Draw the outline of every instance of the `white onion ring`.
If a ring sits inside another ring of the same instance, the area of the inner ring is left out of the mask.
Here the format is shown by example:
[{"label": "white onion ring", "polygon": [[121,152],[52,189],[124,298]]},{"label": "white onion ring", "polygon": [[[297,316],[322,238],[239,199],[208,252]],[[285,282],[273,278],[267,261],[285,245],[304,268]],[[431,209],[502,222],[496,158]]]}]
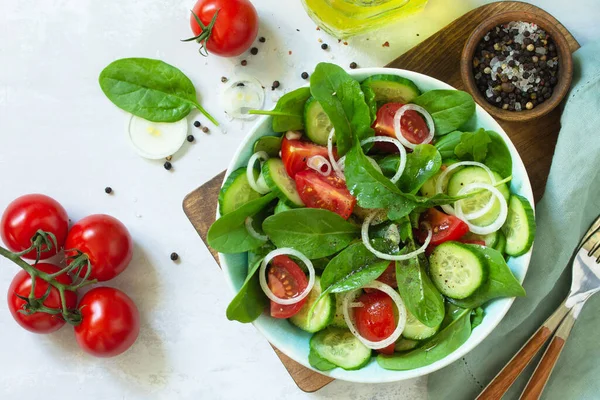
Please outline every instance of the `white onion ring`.
[{"label": "white onion ring", "polygon": [[302,137],[302,133],[297,131],[287,131],[285,135],[286,139],[289,140],[298,140]]},{"label": "white onion ring", "polygon": [[249,217],[246,218],[245,222],[245,226],[247,230],[250,235],[251,236],[259,240],[266,241],[269,239],[268,236],[264,235],[261,234],[256,231],[252,225],[253,221],[253,218],[249,216]]},{"label": "white onion ring", "polygon": [[364,303],[360,302],[351,302],[350,304],[349,302],[349,307],[352,308],[357,308],[364,307]]},{"label": "white onion ring", "polygon": [[504,197],[500,191],[492,185],[481,183],[472,183],[462,188],[458,193],[460,195],[468,193],[474,189],[484,189],[490,191],[492,194],[491,200],[493,201],[495,196],[500,203],[500,213],[495,221],[490,225],[483,227],[471,224],[462,211],[462,208],[460,204],[460,200],[455,203],[456,216],[467,224],[471,232],[480,235],[486,235],[499,230],[504,224],[507,218],[508,212],[508,206]]},{"label": "white onion ring", "polygon": [[[289,248],[281,248],[269,252],[262,261],[259,272],[259,281],[262,289],[269,299],[280,305],[288,305],[295,304],[306,298],[314,286],[315,280],[315,270],[311,261],[299,251]],[[269,288],[266,277],[266,271],[268,263],[275,257],[280,255],[291,255],[301,260],[307,268],[309,272],[309,280],[308,285],[302,293],[295,297],[287,299],[277,297]]]},{"label": "white onion ring", "polygon": [[[406,151],[404,147],[398,139],[396,139],[384,136],[374,136],[368,138],[361,141],[361,145],[374,142],[385,142],[394,144],[399,150],[400,156],[400,160],[398,169],[395,175],[391,178],[391,182],[396,183],[401,177],[406,166],[407,160],[407,155]],[[379,172],[381,172],[381,167],[380,169],[378,165]]]},{"label": "white onion ring", "polygon": [[[394,116],[394,130],[397,137],[400,142],[406,147],[410,149],[413,149],[419,144],[431,143],[435,133],[435,126],[433,120],[431,116],[424,108],[414,104],[406,104],[398,109]],[[401,126],[401,119],[405,112],[410,110],[416,111],[421,114],[425,119],[428,126],[429,134],[421,143],[415,144],[411,142],[405,137],[403,136]]]},{"label": "white onion ring", "polygon": [[[309,158],[307,162],[307,166],[312,169],[324,176],[330,176],[332,169],[331,165],[328,160],[324,157],[320,155],[316,155]],[[326,171],[323,171],[322,167],[326,167]]]},{"label": "white onion ring", "polygon": [[[481,163],[472,161],[460,161],[462,162],[455,163],[447,167],[436,180],[436,194],[444,193],[443,183],[447,175],[452,171],[459,167],[466,166],[476,166],[484,169],[488,174],[493,185],[496,181],[492,171],[485,165]],[[475,212],[465,215],[465,218],[470,219],[475,219],[485,214],[492,208],[494,200],[493,196],[488,203],[481,209]],[[451,205],[445,204],[440,207],[449,215],[455,215],[455,210]]]},{"label": "white onion ring", "polygon": [[409,253],[400,255],[392,255],[380,252],[373,248],[370,243],[368,230],[371,222],[374,218],[380,211],[375,211],[368,215],[365,219],[362,226],[361,233],[362,241],[366,248],[372,253],[381,259],[392,261],[400,261],[409,259],[417,256],[425,251],[429,244],[431,240],[432,236],[432,231],[431,227],[427,226],[428,230],[428,234],[425,241],[421,247]]},{"label": "white onion ring", "polygon": [[335,128],[332,128],[332,129],[329,134],[328,138],[327,145],[329,160],[334,171],[339,178],[345,181],[344,171],[340,167],[336,161],[333,155],[333,138],[335,134]]},{"label": "white onion ring", "polygon": [[[254,178],[254,165],[257,160],[261,160],[266,161],[269,157],[267,153],[263,151],[260,151],[253,154],[250,158],[247,165],[246,174],[248,182],[252,189],[261,194],[265,194],[271,191],[264,182],[264,177],[260,183]],[[259,182],[263,174],[259,174]]]},{"label": "white onion ring", "polygon": [[363,343],[367,347],[375,350],[384,348],[396,342],[402,333],[406,325],[407,313],[406,308],[399,294],[392,288],[390,286],[376,280],[363,286],[362,288],[370,288],[379,290],[389,295],[396,305],[398,312],[398,323],[392,334],[388,337],[380,341],[374,342],[362,337],[356,328],[349,312],[349,307],[353,304],[357,304],[351,302],[353,295],[352,291],[346,294],[343,301],[343,311],[345,321],[353,335]]}]

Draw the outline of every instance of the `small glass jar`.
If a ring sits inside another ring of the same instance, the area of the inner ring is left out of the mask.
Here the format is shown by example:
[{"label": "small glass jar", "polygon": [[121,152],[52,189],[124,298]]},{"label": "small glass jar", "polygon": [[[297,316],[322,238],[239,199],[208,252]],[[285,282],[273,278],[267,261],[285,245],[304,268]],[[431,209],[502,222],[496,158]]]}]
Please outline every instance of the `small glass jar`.
[{"label": "small glass jar", "polygon": [[426,4],[428,0],[302,0],[304,7],[311,18],[323,29],[335,37],[341,39],[366,32],[374,29],[384,24],[392,22],[402,17],[413,14],[421,10]]}]

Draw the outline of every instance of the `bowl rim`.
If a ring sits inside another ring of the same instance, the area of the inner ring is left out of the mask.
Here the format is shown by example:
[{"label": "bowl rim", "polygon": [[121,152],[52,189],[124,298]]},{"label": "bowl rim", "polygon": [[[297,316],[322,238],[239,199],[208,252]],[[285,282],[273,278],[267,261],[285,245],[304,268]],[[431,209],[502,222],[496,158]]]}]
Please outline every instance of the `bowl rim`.
[{"label": "bowl rim", "polygon": [[[568,93],[572,82],[573,70],[572,53],[564,34],[548,19],[535,13],[524,11],[509,11],[493,15],[481,21],[468,37],[462,50],[460,68],[461,78],[466,89],[489,114],[506,121],[526,121],[538,118],[549,113],[558,106]],[[534,22],[547,32],[555,42],[560,61],[558,79],[551,97],[546,101],[530,110],[526,110],[518,112],[505,110],[488,103],[477,87],[472,70],[472,59],[477,45],[486,34],[497,25],[514,21]]]},{"label": "bowl rim", "polygon": [[[295,357],[292,351],[259,322],[262,317],[268,318],[264,314],[251,324],[266,338],[269,343],[294,361],[315,372],[339,380],[358,383],[385,383],[401,381],[427,375],[449,365],[464,356],[483,341],[496,327],[503,319],[509,310],[515,298],[501,298],[493,301],[501,302],[502,307],[497,314],[496,320],[487,323],[483,323],[476,328],[482,331],[480,338],[472,343],[466,342],[445,357],[429,365],[411,370],[399,371],[392,371],[392,376],[386,379],[372,379],[360,375],[361,370],[349,371],[338,368],[328,371],[321,371],[314,368],[309,364],[307,355],[301,358]],[[526,168],[516,148],[510,138],[499,124],[486,110],[476,103],[476,112],[483,112],[483,116],[489,117],[488,125],[501,135],[510,151],[513,162],[524,174],[520,194],[528,199],[535,213],[535,206],[532,188]],[[378,67],[345,71],[354,77],[363,75],[370,76],[381,74],[389,74],[401,76],[413,80],[424,80],[434,84],[435,89],[443,89],[458,90],[451,85],[430,76],[413,71],[395,68]],[[255,123],[242,140],[230,162],[223,181],[223,184],[229,175],[235,168],[239,158],[246,148],[253,143],[255,132],[272,116],[259,116]],[[226,283],[235,295],[237,290],[228,271],[228,263],[224,254],[218,253],[219,261],[225,276]],[[523,270],[519,282],[523,283],[530,264],[533,245],[527,253],[517,257],[523,260]],[[218,203],[217,205],[216,218],[220,216]],[[299,87],[309,87],[308,84]]]}]

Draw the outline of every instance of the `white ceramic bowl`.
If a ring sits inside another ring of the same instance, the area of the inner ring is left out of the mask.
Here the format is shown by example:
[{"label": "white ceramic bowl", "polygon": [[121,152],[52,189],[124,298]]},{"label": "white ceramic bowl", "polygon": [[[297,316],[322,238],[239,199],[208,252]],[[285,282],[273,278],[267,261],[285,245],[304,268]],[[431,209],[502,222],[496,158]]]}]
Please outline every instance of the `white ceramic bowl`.
[{"label": "white ceramic bowl", "polygon": [[[508,311],[514,299],[504,298],[489,302],[485,307],[485,316],[481,325],[475,328],[467,341],[458,349],[444,358],[428,366],[406,371],[392,371],[381,368],[374,359],[364,368],[354,371],[348,371],[338,368],[326,372],[316,371],[332,378],[355,382],[374,383],[399,381],[425,375],[440,369],[462,357],[480,343],[497,326]],[[313,369],[308,362],[309,340],[312,335],[294,326],[285,320],[275,319],[264,313],[254,323],[255,327],[265,336],[268,341],[289,357],[308,368]],[[513,165],[513,178],[511,182],[511,191],[526,197],[533,207],[534,202],[530,182],[523,163],[516,149],[507,135],[500,126],[484,109],[477,105],[475,115],[468,124],[468,128],[480,127],[498,132],[504,139],[511,153]],[[348,72],[359,81],[376,74],[392,74],[410,79],[424,92],[435,89],[455,89],[449,85],[430,77],[415,72],[397,69],[381,68],[367,68]],[[262,116],[248,133],[236,152],[228,168],[228,174],[238,168],[245,166],[252,153],[253,144],[260,137],[273,134],[271,127],[271,117]],[[247,254],[218,254],[228,285],[236,294],[245,280],[247,272]],[[531,251],[517,258],[511,257],[507,265],[522,283],[528,268],[531,256]]]}]

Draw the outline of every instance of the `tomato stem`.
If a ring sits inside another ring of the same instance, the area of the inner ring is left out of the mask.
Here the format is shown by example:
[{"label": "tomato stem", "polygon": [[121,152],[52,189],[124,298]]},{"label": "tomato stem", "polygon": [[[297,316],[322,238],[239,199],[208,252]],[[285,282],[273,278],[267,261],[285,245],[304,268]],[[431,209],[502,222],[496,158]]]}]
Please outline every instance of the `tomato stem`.
[{"label": "tomato stem", "polygon": [[180,40],[184,42],[197,41],[200,45],[199,52],[202,56],[207,57],[208,55],[208,49],[207,51],[206,43],[209,39],[212,33],[212,30],[216,22],[217,17],[220,9],[215,12],[212,18],[210,23],[206,27],[199,18],[194,11],[191,11],[197,24],[201,28],[201,32],[196,36],[186,39]]}]

